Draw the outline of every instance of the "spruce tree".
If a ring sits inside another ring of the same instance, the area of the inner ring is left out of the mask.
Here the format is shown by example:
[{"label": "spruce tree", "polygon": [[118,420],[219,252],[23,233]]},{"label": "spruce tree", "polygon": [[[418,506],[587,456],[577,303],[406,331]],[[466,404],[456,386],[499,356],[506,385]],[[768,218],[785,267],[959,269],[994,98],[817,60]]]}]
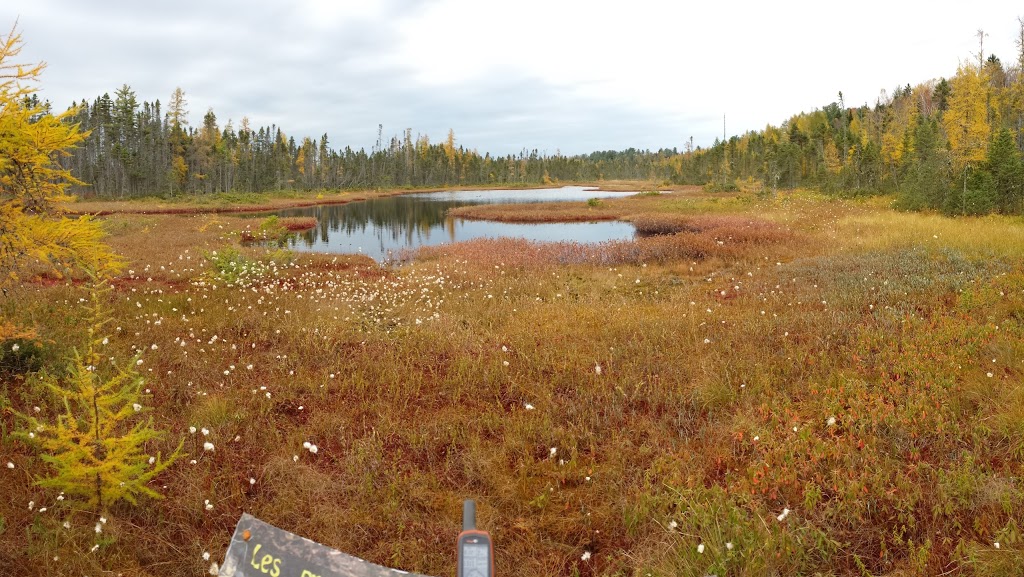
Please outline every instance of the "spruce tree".
[{"label": "spruce tree", "polygon": [[950,185],[948,171],[949,160],[939,128],[935,120],[919,117],[914,133],[914,154],[906,176],[897,195],[897,207],[906,210],[939,209],[944,207],[950,195]]},{"label": "spruce tree", "polygon": [[1013,133],[1006,129],[1001,129],[994,137],[989,147],[986,168],[992,176],[995,201],[998,210],[1003,213],[1020,213],[1023,208],[1021,202],[1024,185],[1024,172],[1022,168],[1020,155],[1015,146]]}]

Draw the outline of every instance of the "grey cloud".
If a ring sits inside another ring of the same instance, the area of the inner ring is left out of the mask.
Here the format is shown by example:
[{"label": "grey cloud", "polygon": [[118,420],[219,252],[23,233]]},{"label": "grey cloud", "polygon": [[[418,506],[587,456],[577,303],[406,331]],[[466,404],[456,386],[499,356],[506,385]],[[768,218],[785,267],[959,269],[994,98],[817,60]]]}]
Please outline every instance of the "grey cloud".
[{"label": "grey cloud", "polygon": [[[694,119],[668,117],[625,103],[607,103],[596,94],[591,97],[504,69],[501,54],[496,54],[492,72],[468,84],[449,88],[425,88],[415,80],[417,72],[393,57],[399,21],[429,6],[433,1],[393,0],[384,5],[382,17],[319,28],[293,6],[277,3],[185,1],[155,9],[146,4],[125,0],[96,3],[36,0],[22,23],[27,41],[33,45],[32,55],[52,62],[43,80],[44,94],[59,110],[73,101],[112,92],[127,82],[141,100],[165,102],[177,85],[186,91],[193,126],[199,124],[208,106],[214,110],[221,125],[248,116],[254,126],[275,124],[294,137],[329,135],[333,147],[369,148],[376,139],[377,125],[383,123],[385,138],[409,128],[439,141],[453,128],[461,145],[501,155],[525,149],[572,154],[604,149],[680,147],[700,124]],[[0,6],[0,23],[10,18],[17,8]],[[443,45],[423,47],[446,57]]]}]

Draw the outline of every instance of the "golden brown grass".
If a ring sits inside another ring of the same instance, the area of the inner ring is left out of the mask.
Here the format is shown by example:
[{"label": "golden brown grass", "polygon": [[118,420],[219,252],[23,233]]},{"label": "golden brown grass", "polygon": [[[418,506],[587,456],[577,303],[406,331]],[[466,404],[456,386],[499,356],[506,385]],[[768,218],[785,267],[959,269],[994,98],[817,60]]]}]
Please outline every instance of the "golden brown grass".
[{"label": "golden brown grass", "polygon": [[[461,500],[477,498],[480,526],[493,532],[501,575],[862,575],[1005,575],[1024,565],[1023,490],[1024,246],[1019,221],[1000,218],[965,220],[892,212],[875,202],[840,202],[798,192],[767,200],[664,195],[607,202],[657,236],[591,247],[490,240],[424,250],[412,265],[382,268],[362,257],[297,256],[237,244],[248,220],[223,216],[109,216],[110,241],[130,262],[112,300],[111,356],[121,358],[141,348],[157,425],[171,432],[166,447],[185,436],[190,455],[160,480],[166,499],[108,511],[107,529],[97,537],[95,519],[31,485],[32,476],[46,470],[29,446],[3,438],[1,488],[0,574],[200,574],[222,555],[241,511],[372,561],[428,574],[452,574]],[[38,329],[46,359],[60,358],[79,339],[81,287],[29,282],[11,289],[0,312]],[[4,372],[3,406],[54,412],[53,402],[26,381]],[[5,432],[17,425],[5,411]]]},{"label": "golden brown grass", "polygon": [[455,208],[448,211],[449,216],[467,219],[507,222],[578,222],[612,220],[620,218],[622,212],[608,205],[602,201],[593,207],[584,202],[563,202],[541,203],[474,205]]},{"label": "golden brown grass", "polygon": [[254,194],[222,194],[207,196],[176,197],[165,199],[148,198],[133,200],[101,200],[93,199],[79,200],[64,206],[65,211],[70,214],[90,214],[104,216],[111,214],[175,214],[188,215],[221,213],[270,211],[321,204],[342,204],[376,194],[347,192],[337,193],[310,192],[308,193],[291,193],[287,195]]}]

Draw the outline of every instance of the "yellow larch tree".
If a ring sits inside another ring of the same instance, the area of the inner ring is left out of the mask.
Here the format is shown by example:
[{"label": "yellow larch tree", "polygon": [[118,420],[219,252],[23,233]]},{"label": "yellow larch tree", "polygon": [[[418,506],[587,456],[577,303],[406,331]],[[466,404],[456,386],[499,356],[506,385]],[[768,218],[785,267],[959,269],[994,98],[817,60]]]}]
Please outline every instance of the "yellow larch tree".
[{"label": "yellow larch tree", "polygon": [[919,113],[916,101],[908,95],[893,99],[889,108],[881,139],[881,153],[883,161],[894,171],[903,163],[905,158],[913,154],[913,143],[908,137],[916,124]]},{"label": "yellow larch tree", "polygon": [[943,116],[943,123],[947,136],[954,167],[957,172],[962,172],[985,161],[987,148],[991,135],[991,128],[988,111],[988,84],[983,77],[983,73],[971,65],[961,65],[956,75],[950,80],[951,92],[948,102],[948,107]]},{"label": "yellow larch tree", "polygon": [[71,219],[62,215],[59,204],[70,199],[64,192],[70,184],[81,184],[56,161],[85,137],[78,126],[67,121],[74,110],[53,116],[43,106],[31,104],[27,97],[36,91],[34,85],[46,65],[12,62],[21,51],[22,39],[13,27],[6,37],[0,37],[0,287],[18,278],[28,263],[38,262],[52,270],[78,265],[101,275],[117,267],[118,259],[102,241],[104,234],[98,223],[88,217]]}]

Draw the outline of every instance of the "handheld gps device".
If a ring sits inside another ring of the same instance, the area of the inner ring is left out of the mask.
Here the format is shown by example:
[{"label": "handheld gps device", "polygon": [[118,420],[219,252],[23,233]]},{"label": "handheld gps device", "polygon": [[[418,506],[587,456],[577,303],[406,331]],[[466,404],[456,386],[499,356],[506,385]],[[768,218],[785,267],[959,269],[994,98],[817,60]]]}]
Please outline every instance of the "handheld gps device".
[{"label": "handheld gps device", "polygon": [[463,506],[463,529],[457,540],[457,550],[458,562],[457,577],[493,577],[494,573],[493,552],[493,543],[488,532],[476,529],[476,518],[475,501],[466,499]]}]

